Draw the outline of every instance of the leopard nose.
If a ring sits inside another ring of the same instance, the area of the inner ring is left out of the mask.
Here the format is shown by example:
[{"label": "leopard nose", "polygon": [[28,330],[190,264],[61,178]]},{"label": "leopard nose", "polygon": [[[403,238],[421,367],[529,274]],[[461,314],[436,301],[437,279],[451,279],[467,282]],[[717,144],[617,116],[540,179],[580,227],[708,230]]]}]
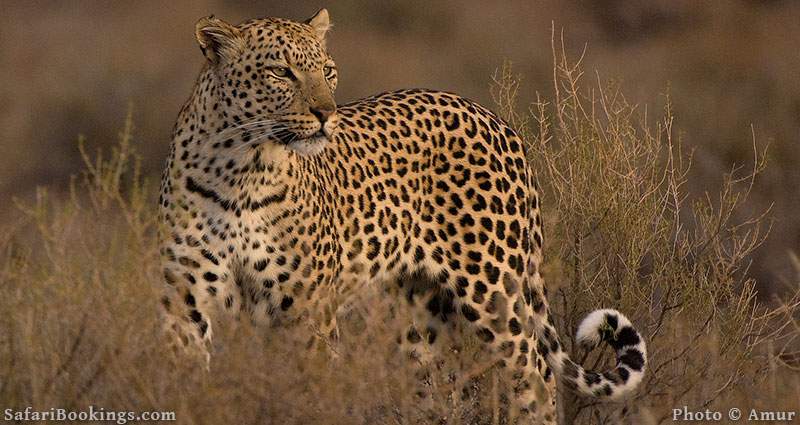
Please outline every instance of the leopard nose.
[{"label": "leopard nose", "polygon": [[310,112],[322,123],[324,124],[327,120],[336,110],[336,105],[321,105],[319,106],[310,108]]}]

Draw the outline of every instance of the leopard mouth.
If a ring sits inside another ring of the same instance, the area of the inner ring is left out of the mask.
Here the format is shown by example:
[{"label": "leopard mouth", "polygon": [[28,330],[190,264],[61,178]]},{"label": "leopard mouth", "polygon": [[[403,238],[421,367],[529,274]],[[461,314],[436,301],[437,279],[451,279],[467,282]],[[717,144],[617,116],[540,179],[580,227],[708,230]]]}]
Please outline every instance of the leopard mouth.
[{"label": "leopard mouth", "polygon": [[301,146],[301,150],[306,151],[311,150],[316,151],[322,149],[328,141],[333,140],[333,137],[338,128],[339,124],[338,117],[334,114],[314,132],[309,134],[302,130],[296,131],[290,130],[282,133],[279,137],[279,143],[291,149],[298,150],[297,147]]},{"label": "leopard mouth", "polygon": [[323,143],[329,141],[329,136],[322,130],[320,130],[305,138],[296,141],[301,142],[309,144]]},{"label": "leopard mouth", "polygon": [[293,132],[289,132],[282,134],[279,138],[279,142],[284,145],[289,145],[302,142],[305,143],[312,143],[324,141],[328,139],[327,135],[323,129],[321,129],[307,136],[303,136]]}]

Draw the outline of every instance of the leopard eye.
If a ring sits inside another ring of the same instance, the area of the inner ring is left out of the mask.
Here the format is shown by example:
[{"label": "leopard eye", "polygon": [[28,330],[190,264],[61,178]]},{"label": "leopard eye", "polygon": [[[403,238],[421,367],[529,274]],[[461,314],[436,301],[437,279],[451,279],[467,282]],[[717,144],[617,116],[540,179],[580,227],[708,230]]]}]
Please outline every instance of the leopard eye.
[{"label": "leopard eye", "polygon": [[274,76],[278,78],[291,78],[292,74],[289,68],[287,67],[271,67],[270,69],[269,67],[269,72]]},{"label": "leopard eye", "polygon": [[323,70],[324,74],[326,78],[332,78],[335,74],[335,68],[332,66],[325,66]]}]

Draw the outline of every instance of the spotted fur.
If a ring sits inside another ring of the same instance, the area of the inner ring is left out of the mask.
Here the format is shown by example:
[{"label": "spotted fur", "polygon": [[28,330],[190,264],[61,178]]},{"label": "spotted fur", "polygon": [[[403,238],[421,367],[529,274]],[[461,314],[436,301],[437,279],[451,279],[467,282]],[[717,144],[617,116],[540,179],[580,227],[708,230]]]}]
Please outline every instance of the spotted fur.
[{"label": "spotted fur", "polygon": [[163,299],[168,327],[176,333],[180,345],[208,353],[213,319],[244,314],[259,324],[289,323],[304,319],[325,336],[336,337],[336,315],[367,287],[393,284],[423,317],[403,335],[403,344],[420,353],[422,344],[434,348],[443,322],[457,318],[495,353],[513,388],[515,405],[538,423],[554,423],[555,390],[552,370],[571,388],[594,397],[612,399],[632,391],[641,380],[646,360],[645,343],[626,317],[611,309],[592,313],[580,328],[578,340],[590,347],[606,341],[617,351],[617,367],[605,373],[590,372],[573,362],[563,350],[550,319],[540,267],[542,259],[542,226],[537,189],[522,140],[508,125],[484,107],[454,94],[420,89],[389,92],[337,107],[333,97],[337,82],[336,66],[324,47],[329,17],[324,9],[304,23],[275,18],[248,21],[235,27],[211,16],[197,23],[197,39],[207,60],[189,100],[179,114],[163,179],[160,206],[163,228],[161,246],[166,293]]}]

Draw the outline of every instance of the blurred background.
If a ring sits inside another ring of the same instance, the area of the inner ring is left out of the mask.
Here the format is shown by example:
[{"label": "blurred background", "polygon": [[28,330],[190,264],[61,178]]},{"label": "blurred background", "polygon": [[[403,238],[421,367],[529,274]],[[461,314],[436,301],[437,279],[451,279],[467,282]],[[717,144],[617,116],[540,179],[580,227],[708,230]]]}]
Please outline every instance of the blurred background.
[{"label": "blurred background", "polygon": [[800,246],[800,166],[800,1],[595,0],[591,2],[568,0],[486,2],[479,0],[440,1],[246,1],[18,1],[0,1],[0,169],[0,218],[13,208],[11,197],[30,198],[38,185],[47,185],[52,191],[67,190],[70,176],[82,168],[75,140],[83,134],[90,148],[113,145],[128,110],[132,106],[137,149],[143,157],[144,172],[157,179],[167,151],[173,122],[203,62],[193,36],[195,20],[210,13],[234,23],[254,17],[278,16],[301,20],[327,6],[335,24],[328,43],[340,70],[339,104],[394,88],[425,87],[453,91],[491,106],[489,86],[493,72],[508,59],[523,79],[521,99],[534,101],[537,91],[548,97],[552,91],[551,27],[563,33],[567,50],[577,59],[586,47],[583,69],[597,71],[584,76],[587,84],[610,80],[618,81],[629,100],[647,108],[650,119],[658,119],[669,92],[676,117],[675,126],[687,146],[695,150],[691,195],[700,196],[719,187],[722,174],[736,164],[752,164],[752,124],[759,147],[770,143],[768,168],[754,190],[753,214],[772,205],[773,230],[767,244],[759,250],[751,270],[767,294],[793,280],[792,252]]}]

